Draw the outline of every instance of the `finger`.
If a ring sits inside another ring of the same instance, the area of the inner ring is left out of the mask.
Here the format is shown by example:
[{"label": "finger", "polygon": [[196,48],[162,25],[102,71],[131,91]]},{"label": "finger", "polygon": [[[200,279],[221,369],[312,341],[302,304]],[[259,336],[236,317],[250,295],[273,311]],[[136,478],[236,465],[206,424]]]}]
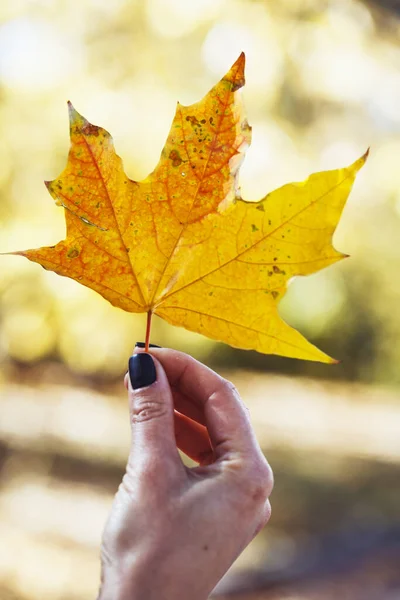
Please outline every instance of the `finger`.
[{"label": "finger", "polygon": [[175,433],[176,443],[179,449],[192,459],[202,465],[209,464],[215,460],[215,458],[208,433],[205,427],[175,410]]},{"label": "finger", "polygon": [[[183,395],[179,390],[173,386],[171,386],[173,396],[174,406],[176,410],[183,414],[187,415],[190,419],[194,420],[203,425],[205,425],[205,420],[204,415],[201,409],[198,405],[194,404],[192,400]],[[145,352],[145,342],[136,342],[135,347],[135,353]],[[154,349],[158,348],[159,349],[162,347],[154,344],[149,344],[150,353]]]},{"label": "finger", "polygon": [[251,452],[260,452],[247,412],[238,394],[232,385],[209,368],[184,353],[168,349],[152,349],[152,354],[157,357],[163,366],[171,386],[178,390],[184,396],[191,399],[204,414],[207,428],[214,449],[218,458]]},{"label": "finger", "polygon": [[[209,464],[215,458],[208,433],[205,425],[205,419],[196,405],[176,390],[172,390],[174,407],[174,419],[176,444],[180,450],[193,460],[201,464]],[[126,389],[128,389],[128,375],[127,373],[124,381]]]},{"label": "finger", "polygon": [[129,463],[135,469],[147,468],[150,464],[152,469],[164,469],[167,462],[181,464],[175,441],[174,422],[174,413],[172,395],[166,375],[160,363],[149,354],[145,353],[133,354],[129,361],[128,394],[129,398],[132,441]]},{"label": "finger", "polygon": [[205,426],[205,418],[204,413],[199,406],[180,392],[180,390],[175,387],[171,387],[173,398],[174,406],[176,410],[180,413],[184,414],[192,420]]}]

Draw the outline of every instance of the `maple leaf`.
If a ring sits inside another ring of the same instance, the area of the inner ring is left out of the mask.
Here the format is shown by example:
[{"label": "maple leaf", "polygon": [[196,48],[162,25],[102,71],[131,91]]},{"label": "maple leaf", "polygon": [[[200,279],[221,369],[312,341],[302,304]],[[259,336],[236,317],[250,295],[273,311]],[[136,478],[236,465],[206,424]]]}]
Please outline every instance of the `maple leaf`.
[{"label": "maple leaf", "polygon": [[71,144],[67,166],[59,178],[45,184],[54,200],[65,209],[67,237],[55,246],[16,252],[57,273],[74,279],[98,292],[111,303],[127,311],[148,313],[148,340],[151,315],[156,314],[171,323],[240,348],[323,362],[335,362],[282,320],[278,312],[278,303],[286,291],[288,280],[294,276],[312,273],[341,259],[344,255],[332,248],[332,236],[357,173],[366,159],[366,154],[349,167],[313,174],[304,182],[285,185],[256,203],[241,199],[237,182],[238,170],[251,139],[251,130],[245,118],[239,89],[244,85],[244,53],[230,70],[201,101],[190,106],[178,104],[170,132],[155,170],[140,183],[126,177],[109,132],[86,121],[69,103]]}]

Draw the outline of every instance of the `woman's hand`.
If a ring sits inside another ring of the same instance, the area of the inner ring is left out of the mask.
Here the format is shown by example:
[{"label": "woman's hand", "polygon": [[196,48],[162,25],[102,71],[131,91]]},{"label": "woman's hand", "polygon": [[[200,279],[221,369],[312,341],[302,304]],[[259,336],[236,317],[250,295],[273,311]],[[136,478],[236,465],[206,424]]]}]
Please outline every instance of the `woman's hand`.
[{"label": "woman's hand", "polygon": [[[167,349],[152,349],[151,356],[139,350],[130,360],[130,376],[125,381],[128,388],[132,434],[132,443],[125,475],[117,493],[104,533],[102,545],[102,586],[98,600],[205,600],[237,557],[270,518],[269,498],[273,483],[272,472],[261,452],[250,423],[248,413],[233,385],[194,359],[182,353]],[[200,466],[189,468],[183,464],[176,446],[200,462]]]}]

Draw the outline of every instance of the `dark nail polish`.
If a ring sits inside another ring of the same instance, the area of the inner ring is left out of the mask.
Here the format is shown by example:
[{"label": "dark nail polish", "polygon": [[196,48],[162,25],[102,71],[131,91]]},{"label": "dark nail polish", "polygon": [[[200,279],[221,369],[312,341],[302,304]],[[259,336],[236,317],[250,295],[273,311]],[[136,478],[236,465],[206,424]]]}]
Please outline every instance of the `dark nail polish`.
[{"label": "dark nail polish", "polygon": [[149,386],[156,381],[156,371],[153,359],[149,353],[139,353],[130,357],[129,362],[129,375],[131,383],[133,389],[136,389]]},{"label": "dark nail polish", "polygon": [[[145,348],[145,343],[143,342],[136,342],[135,346],[139,348]],[[150,342],[149,347],[152,348],[160,348],[162,347],[154,344],[152,344]]]}]

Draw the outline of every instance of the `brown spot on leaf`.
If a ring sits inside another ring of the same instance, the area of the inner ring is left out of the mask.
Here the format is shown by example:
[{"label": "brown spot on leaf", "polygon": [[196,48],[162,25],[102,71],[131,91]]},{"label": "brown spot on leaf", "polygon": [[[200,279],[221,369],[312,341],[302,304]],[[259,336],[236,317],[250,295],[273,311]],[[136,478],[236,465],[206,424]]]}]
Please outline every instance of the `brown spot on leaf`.
[{"label": "brown spot on leaf", "polygon": [[228,81],[231,85],[231,91],[234,92],[240,89],[244,84],[245,83],[244,76],[243,77],[233,81],[225,80]]},{"label": "brown spot on leaf", "polygon": [[80,254],[80,249],[79,249],[76,247],[71,247],[67,252],[67,257],[71,259],[73,259],[79,256]]},{"label": "brown spot on leaf", "polygon": [[172,165],[175,167],[179,167],[180,165],[183,161],[179,153],[176,149],[172,149],[169,155],[169,159],[172,161]]},{"label": "brown spot on leaf", "polygon": [[99,127],[88,122],[82,127],[82,132],[86,135],[93,135],[97,137],[99,135],[100,129]]},{"label": "brown spot on leaf", "polygon": [[279,266],[274,265],[273,268],[274,273],[280,274],[282,275],[286,275],[286,272],[278,267]]},{"label": "brown spot on leaf", "polygon": [[187,117],[186,115],[186,121],[190,122],[192,126],[196,126],[200,124],[199,123],[198,119],[194,116],[192,116],[188,115]]}]

